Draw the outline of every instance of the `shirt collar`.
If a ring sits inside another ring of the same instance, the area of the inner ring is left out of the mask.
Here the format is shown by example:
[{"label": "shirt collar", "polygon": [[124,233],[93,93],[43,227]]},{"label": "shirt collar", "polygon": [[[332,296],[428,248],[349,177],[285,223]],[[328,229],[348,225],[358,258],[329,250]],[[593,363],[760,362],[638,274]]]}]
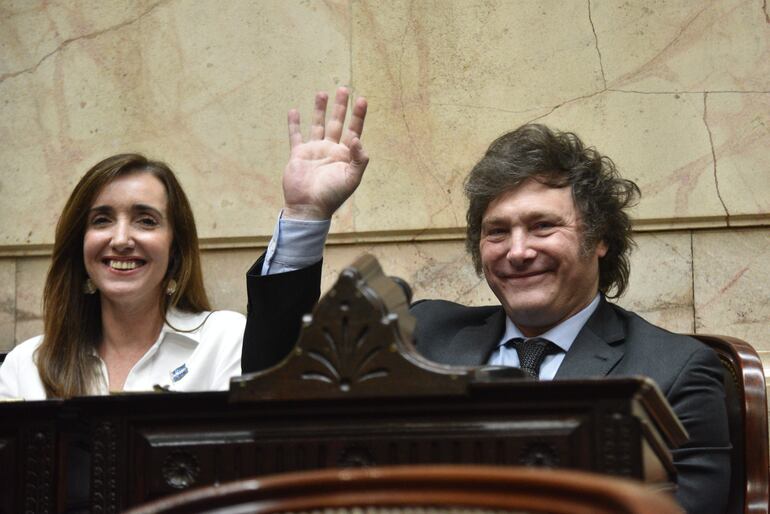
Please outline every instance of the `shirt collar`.
[{"label": "shirt collar", "polygon": [[210,314],[210,312],[206,312],[192,313],[181,311],[175,308],[168,308],[166,315],[166,320],[162,328],[158,342],[163,341],[165,334],[173,334],[178,337],[182,337],[187,339],[196,344],[200,344],[202,328],[203,324]]},{"label": "shirt collar", "polygon": [[[584,308],[574,315],[539,336],[551,341],[561,348],[566,353],[571,347],[578,334],[590,317],[598,307],[601,296],[597,293],[593,300]],[[527,339],[513,322],[506,315],[505,324],[505,331],[501,340],[498,344],[498,348],[513,338],[522,338]]]},{"label": "shirt collar", "polygon": [[[166,320],[157,339],[153,345],[148,349],[147,354],[154,352],[164,339],[166,334],[170,334],[187,339],[197,345],[200,344],[201,333],[201,329],[205,321],[211,313],[206,311],[198,313],[190,313],[181,311],[175,308],[169,308],[166,314]],[[93,356],[100,358],[96,348],[92,348],[91,352]]]}]

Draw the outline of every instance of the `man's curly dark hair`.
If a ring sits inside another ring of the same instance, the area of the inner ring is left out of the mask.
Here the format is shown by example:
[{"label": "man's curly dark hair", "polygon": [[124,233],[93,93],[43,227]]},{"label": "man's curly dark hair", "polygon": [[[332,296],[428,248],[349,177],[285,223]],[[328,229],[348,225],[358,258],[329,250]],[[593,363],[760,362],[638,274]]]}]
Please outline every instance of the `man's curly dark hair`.
[{"label": "man's curly dark hair", "polygon": [[476,271],[481,274],[480,242],[482,218],[490,203],[500,195],[515,188],[528,179],[533,179],[554,188],[570,186],[575,203],[580,214],[583,232],[582,250],[589,252],[602,240],[609,250],[599,261],[599,290],[608,297],[616,298],[622,295],[628,284],[630,269],[629,256],[634,244],[631,231],[631,221],[625,210],[640,198],[640,190],[634,182],[621,177],[611,159],[602,155],[593,148],[586,148],[578,136],[570,132],[558,132],[539,124],[527,124],[500,137],[491,144],[484,156],[474,167],[465,181],[465,194],[468,199],[466,249],[471,254]]}]

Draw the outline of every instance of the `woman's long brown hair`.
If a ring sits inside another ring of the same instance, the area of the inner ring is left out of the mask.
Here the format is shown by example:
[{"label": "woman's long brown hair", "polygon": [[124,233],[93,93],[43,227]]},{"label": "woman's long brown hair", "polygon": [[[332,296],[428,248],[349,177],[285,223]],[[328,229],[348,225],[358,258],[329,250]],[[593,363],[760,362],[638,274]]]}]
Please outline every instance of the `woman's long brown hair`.
[{"label": "woman's long brown hair", "polygon": [[36,364],[48,398],[67,398],[93,393],[99,373],[95,350],[102,339],[102,325],[99,292],[85,295],[83,287],[87,277],[83,257],[83,244],[89,210],[102,188],[117,177],[135,173],[150,173],[164,184],[168,197],[168,214],[172,229],[173,238],[168,270],[161,290],[165,291],[169,281],[173,279],[177,282],[176,292],[171,296],[163,295],[161,299],[161,315],[164,319],[168,307],[175,307],[188,312],[198,312],[211,309],[203,284],[196,226],[189,202],[174,174],[165,163],[149,160],[140,154],[120,154],[108,158],[95,165],[82,177],[67,201],[56,228],[52,260],[45,283],[43,303],[44,329],[43,341],[36,353]]}]

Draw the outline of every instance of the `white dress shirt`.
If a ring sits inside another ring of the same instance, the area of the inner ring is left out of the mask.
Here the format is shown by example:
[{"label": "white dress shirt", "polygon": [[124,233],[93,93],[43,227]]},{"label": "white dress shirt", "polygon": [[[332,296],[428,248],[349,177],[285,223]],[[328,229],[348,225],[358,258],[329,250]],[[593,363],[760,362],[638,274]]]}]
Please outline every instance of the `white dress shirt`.
[{"label": "white dress shirt", "polygon": [[[157,385],[172,391],[228,390],[230,377],[241,375],[241,361],[242,341],[245,325],[245,317],[240,313],[228,311],[189,313],[171,309],[167,312],[167,319],[156,341],[132,368],[125,381],[123,391],[150,391]],[[0,398],[17,398],[29,400],[41,400],[47,397],[35,363],[35,350],[40,346],[43,336],[37,336],[21,343],[8,354],[0,369]],[[107,366],[99,359],[100,378],[95,385],[94,395],[109,394]]]},{"label": "white dress shirt", "polygon": [[[553,380],[567,352],[571,347],[578,334],[600,303],[600,296],[597,292],[596,297],[583,309],[571,317],[540,335],[538,337],[550,340],[564,351],[554,354],[546,355],[540,367],[539,380]],[[505,343],[514,338],[522,338],[527,339],[510,319],[506,316],[506,329],[496,349],[490,357],[488,364],[521,367],[518,354],[515,348],[506,347]]]}]

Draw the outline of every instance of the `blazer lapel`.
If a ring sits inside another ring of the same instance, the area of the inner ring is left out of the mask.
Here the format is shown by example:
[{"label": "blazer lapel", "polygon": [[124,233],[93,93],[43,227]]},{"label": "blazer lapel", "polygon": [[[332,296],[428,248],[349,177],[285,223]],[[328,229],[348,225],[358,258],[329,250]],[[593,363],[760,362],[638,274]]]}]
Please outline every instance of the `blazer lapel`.
[{"label": "blazer lapel", "polygon": [[579,333],[563,361],[556,374],[555,379],[567,379],[606,376],[620,360],[624,353],[622,342],[625,338],[625,331],[622,323],[608,302],[602,297],[599,306]]},{"label": "blazer lapel", "polygon": [[490,355],[502,336],[505,324],[505,318],[504,311],[500,308],[488,317],[480,324],[467,326],[458,331],[445,347],[442,356],[441,362],[452,365],[477,366],[486,364]]}]

